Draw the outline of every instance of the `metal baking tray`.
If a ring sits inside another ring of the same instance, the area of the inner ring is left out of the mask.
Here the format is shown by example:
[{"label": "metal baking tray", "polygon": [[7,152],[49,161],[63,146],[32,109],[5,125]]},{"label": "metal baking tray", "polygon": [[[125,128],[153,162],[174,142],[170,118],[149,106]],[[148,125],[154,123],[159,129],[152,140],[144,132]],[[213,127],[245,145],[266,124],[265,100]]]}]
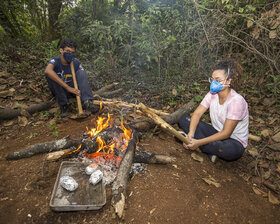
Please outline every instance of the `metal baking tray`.
[{"label": "metal baking tray", "polygon": [[[71,162],[65,161],[61,163],[61,164],[56,180],[51,197],[50,203],[50,207],[55,211],[70,211],[93,210],[97,210],[101,208],[105,205],[106,201],[106,194],[105,187],[102,181],[95,185],[89,184],[89,178],[90,176],[85,173],[85,169],[89,164],[78,162]],[[70,176],[75,179],[78,184],[78,188],[74,191],[70,192],[66,190],[60,186],[59,181],[62,176]]]}]

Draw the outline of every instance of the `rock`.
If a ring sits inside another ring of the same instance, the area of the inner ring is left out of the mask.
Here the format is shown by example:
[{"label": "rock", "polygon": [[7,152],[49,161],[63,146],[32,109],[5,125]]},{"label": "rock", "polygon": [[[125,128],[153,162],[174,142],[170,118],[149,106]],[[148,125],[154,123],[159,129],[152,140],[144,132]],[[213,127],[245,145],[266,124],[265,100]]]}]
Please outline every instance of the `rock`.
[{"label": "rock", "polygon": [[276,142],[280,142],[280,132],[278,132],[278,133],[273,136],[272,135],[272,140]]}]

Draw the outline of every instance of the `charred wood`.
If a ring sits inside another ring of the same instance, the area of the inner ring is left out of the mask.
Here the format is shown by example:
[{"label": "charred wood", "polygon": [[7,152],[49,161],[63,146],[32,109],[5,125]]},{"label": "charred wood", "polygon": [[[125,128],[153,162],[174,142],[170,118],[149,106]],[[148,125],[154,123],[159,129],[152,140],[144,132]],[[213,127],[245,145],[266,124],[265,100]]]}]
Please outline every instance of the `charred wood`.
[{"label": "charred wood", "polygon": [[28,148],[8,154],[6,158],[8,160],[14,160],[31,157],[34,155],[43,153],[47,153],[60,150],[69,148],[73,146],[77,147],[81,142],[78,140],[73,140],[68,137],[70,136],[67,136],[63,138],[58,140],[42,143],[36,144]]},{"label": "charred wood", "polygon": [[164,155],[160,155],[152,153],[144,152],[146,151],[142,151],[136,154],[135,155],[133,162],[136,163],[156,164],[167,164],[175,162],[176,159],[177,158]]},{"label": "charred wood", "polygon": [[134,156],[137,140],[137,136],[136,132],[133,132],[133,137],[129,143],[125,154],[122,160],[117,173],[117,176],[113,184],[112,189],[112,199],[111,204],[114,209],[114,211],[120,219],[121,218],[122,218],[124,214],[123,215],[125,205],[126,195],[126,188],[128,183],[129,175],[131,168]]}]

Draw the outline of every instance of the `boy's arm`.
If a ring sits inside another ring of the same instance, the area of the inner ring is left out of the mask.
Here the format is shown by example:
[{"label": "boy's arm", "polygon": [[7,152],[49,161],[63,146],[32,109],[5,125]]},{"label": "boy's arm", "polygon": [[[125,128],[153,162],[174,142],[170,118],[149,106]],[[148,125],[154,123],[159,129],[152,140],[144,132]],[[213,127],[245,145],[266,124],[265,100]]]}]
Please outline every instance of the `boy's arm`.
[{"label": "boy's arm", "polygon": [[48,64],[45,70],[45,75],[47,75],[50,79],[54,81],[64,88],[69,92],[74,94],[80,96],[80,91],[77,89],[71,87],[61,80],[54,70],[54,65],[52,64]]}]

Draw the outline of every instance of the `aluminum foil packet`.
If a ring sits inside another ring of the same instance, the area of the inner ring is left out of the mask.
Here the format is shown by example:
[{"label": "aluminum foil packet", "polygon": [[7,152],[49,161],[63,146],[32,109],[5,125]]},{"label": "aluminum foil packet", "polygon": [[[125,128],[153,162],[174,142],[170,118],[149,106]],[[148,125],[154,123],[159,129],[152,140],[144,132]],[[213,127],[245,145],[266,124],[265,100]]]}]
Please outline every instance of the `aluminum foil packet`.
[{"label": "aluminum foil packet", "polygon": [[90,175],[97,170],[98,170],[98,165],[94,163],[92,164],[91,164],[85,168],[85,171],[87,175]]},{"label": "aluminum foil packet", "polygon": [[60,182],[61,187],[62,187],[67,190],[70,191],[74,191],[78,188],[78,184],[72,177],[68,176],[62,176],[60,179],[59,184]]},{"label": "aluminum foil packet", "polygon": [[98,170],[94,171],[91,175],[89,179],[89,182],[94,185],[95,185],[101,181],[103,177],[103,175],[102,170],[101,172],[98,168]]}]

